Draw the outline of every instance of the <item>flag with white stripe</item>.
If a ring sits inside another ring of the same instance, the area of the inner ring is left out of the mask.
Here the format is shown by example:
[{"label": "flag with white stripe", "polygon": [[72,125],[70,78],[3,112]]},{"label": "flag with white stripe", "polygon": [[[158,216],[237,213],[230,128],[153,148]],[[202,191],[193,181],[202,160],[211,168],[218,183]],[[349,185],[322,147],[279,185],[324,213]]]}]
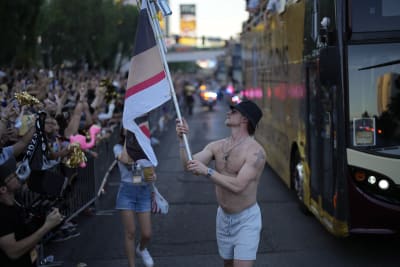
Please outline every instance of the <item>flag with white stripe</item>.
[{"label": "flag with white stripe", "polygon": [[138,29],[136,34],[134,51],[129,72],[125,98],[123,116],[123,127],[128,130],[134,133],[140,146],[155,167],[158,163],[155,154],[151,146],[149,129],[145,127],[140,127],[135,121],[136,118],[156,108],[171,99],[171,94],[170,87],[164,67],[159,48],[156,42],[147,9],[147,1],[143,0],[139,16]]}]

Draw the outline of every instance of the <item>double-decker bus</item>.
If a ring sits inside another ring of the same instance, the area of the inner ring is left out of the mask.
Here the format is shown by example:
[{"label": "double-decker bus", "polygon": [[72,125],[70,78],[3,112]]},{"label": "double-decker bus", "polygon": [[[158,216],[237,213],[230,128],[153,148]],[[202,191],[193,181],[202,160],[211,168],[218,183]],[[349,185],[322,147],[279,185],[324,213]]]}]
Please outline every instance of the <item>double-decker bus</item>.
[{"label": "double-decker bus", "polygon": [[400,231],[400,0],[269,0],[261,1],[259,10],[244,24],[241,36],[244,89],[242,95],[253,100],[262,108],[264,115],[255,136],[263,145],[267,154],[267,162],[289,187],[295,190],[301,207],[312,214],[334,235],[345,236],[355,233],[395,233]]}]

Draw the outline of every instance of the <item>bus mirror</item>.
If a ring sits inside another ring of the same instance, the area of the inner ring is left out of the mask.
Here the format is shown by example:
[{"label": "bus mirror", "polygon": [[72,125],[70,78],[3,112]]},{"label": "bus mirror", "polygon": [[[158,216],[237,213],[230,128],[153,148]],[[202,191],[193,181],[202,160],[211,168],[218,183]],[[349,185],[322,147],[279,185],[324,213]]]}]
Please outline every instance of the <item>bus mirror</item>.
[{"label": "bus mirror", "polygon": [[334,84],[336,84],[338,81],[340,67],[339,54],[338,50],[336,46],[327,46],[329,47],[324,47],[320,49],[319,69],[320,83],[323,85],[328,86]]}]

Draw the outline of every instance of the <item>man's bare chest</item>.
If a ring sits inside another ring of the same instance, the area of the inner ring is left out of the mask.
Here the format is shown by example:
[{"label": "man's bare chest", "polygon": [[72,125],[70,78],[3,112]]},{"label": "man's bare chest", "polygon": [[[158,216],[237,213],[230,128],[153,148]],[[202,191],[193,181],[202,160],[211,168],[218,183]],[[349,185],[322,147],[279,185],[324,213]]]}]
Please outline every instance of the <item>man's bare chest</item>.
[{"label": "man's bare chest", "polygon": [[216,156],[216,169],[222,173],[228,174],[234,176],[236,176],[244,164],[245,160],[245,156],[244,152],[240,153],[240,151],[232,151],[228,156],[222,152],[218,153]]}]

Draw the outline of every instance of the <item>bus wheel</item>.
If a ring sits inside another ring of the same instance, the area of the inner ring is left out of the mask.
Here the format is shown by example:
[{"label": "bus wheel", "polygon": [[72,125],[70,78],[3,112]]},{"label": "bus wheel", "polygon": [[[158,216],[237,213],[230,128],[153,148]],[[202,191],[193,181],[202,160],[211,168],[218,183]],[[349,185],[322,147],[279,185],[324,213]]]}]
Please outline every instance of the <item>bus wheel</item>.
[{"label": "bus wheel", "polygon": [[296,151],[292,159],[291,166],[291,176],[293,188],[295,191],[298,199],[299,207],[302,212],[306,214],[310,214],[305,204],[304,203],[304,192],[303,188],[304,176],[304,167],[302,162],[301,161],[299,153]]}]

